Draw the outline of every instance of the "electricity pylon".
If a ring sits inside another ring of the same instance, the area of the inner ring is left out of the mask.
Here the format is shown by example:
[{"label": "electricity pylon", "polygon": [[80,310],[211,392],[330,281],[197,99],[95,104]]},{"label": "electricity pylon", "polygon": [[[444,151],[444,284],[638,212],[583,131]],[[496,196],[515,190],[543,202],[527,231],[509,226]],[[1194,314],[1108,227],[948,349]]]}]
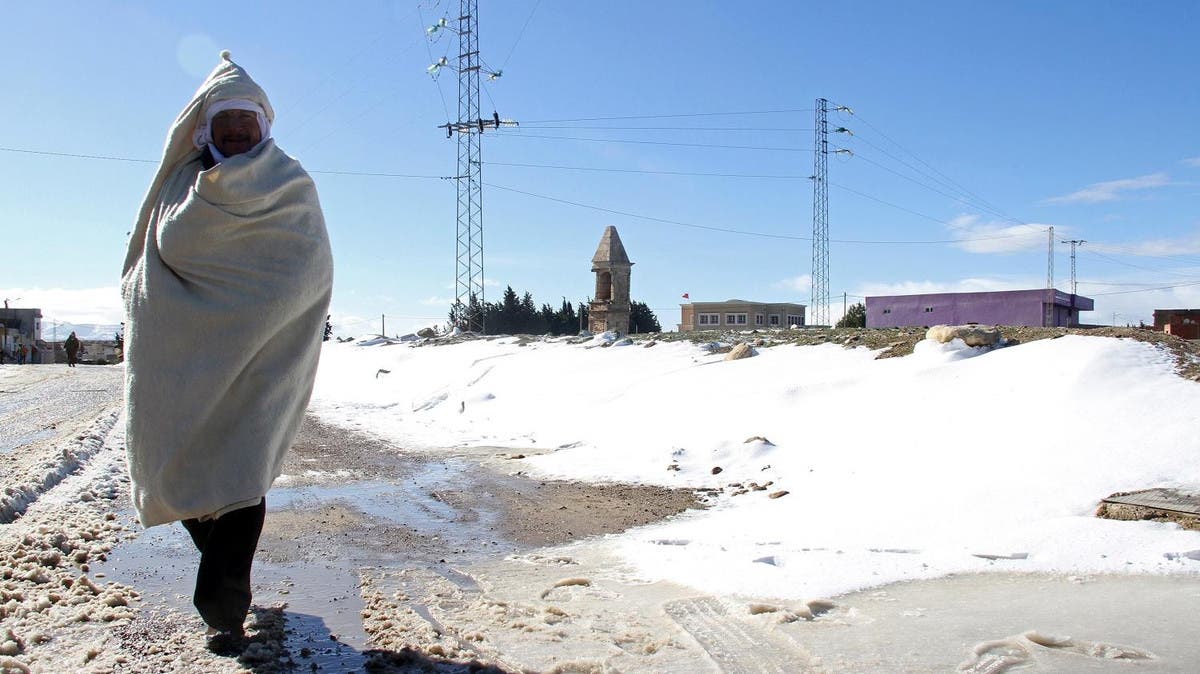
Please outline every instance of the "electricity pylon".
[{"label": "electricity pylon", "polygon": [[[457,172],[454,178],[457,185],[456,216],[456,297],[452,312],[452,323],[463,330],[482,333],[484,329],[484,251],[480,139],[485,129],[517,124],[510,120],[502,120],[495,111],[490,119],[483,119],[479,114],[480,73],[482,69],[478,41],[477,0],[461,0],[456,32],[459,37],[459,54],[456,68],[445,58],[430,66],[429,71],[434,76],[443,67],[452,68],[458,72],[458,121],[440,125],[451,138],[457,133]],[[443,19],[428,30],[430,34],[449,27],[450,22]],[[493,79],[499,77],[499,72],[484,71]]]},{"label": "electricity pylon", "polygon": [[[813,180],[813,218],[811,284],[811,296],[807,324],[817,326],[829,326],[830,285],[829,280],[829,226],[828,171],[828,128],[827,123],[828,101],[824,98],[817,98],[815,110],[814,174],[809,178]],[[852,112],[847,106],[836,106],[835,111]],[[834,132],[851,134],[850,130],[839,126]],[[847,149],[835,149],[835,153],[851,154]]]}]

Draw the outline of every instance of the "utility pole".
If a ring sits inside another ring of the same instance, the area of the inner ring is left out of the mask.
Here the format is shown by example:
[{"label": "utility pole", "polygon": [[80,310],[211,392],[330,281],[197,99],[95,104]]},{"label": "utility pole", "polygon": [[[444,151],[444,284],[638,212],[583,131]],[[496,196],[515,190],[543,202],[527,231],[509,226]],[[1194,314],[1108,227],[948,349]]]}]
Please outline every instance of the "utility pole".
[{"label": "utility pole", "polygon": [[[457,174],[453,177],[457,185],[456,216],[456,298],[454,308],[455,324],[463,330],[482,333],[484,329],[484,264],[481,159],[481,137],[485,129],[517,124],[510,120],[502,120],[495,111],[490,119],[483,119],[479,113],[480,71],[486,72],[491,79],[497,79],[501,73],[483,69],[478,42],[478,0],[460,0],[460,10],[456,29],[459,39],[459,52],[457,66],[453,68],[445,58],[429,67],[432,75],[442,67],[450,67],[458,72],[458,120],[441,125],[450,139],[457,133]],[[450,26],[445,19],[430,29],[431,33],[440,28]]]},{"label": "utility pole", "polygon": [[[828,101],[824,98],[817,98],[815,109],[814,172],[810,177],[813,181],[813,218],[811,284],[810,314],[813,326],[830,326],[829,315],[829,228],[828,171]],[[847,106],[837,106],[833,110],[853,113]],[[835,131],[850,134],[850,130],[839,126]],[[836,149],[835,153],[851,154],[849,150]]]},{"label": "utility pole", "polygon": [[386,337],[386,315],[381,313],[381,334],[380,332],[381,337]]},{"label": "utility pole", "polygon": [[1047,296],[1044,305],[1045,309],[1044,316],[1043,327],[1054,327],[1054,313],[1056,304],[1055,300],[1054,281],[1054,227],[1049,225],[1048,232],[1047,290]]},{"label": "utility pole", "polygon": [[1076,247],[1085,243],[1086,243],[1086,240],[1062,240],[1061,243],[1069,243],[1071,246],[1070,261],[1071,265],[1070,269],[1071,277],[1071,291],[1072,295],[1077,295],[1076,270]]}]

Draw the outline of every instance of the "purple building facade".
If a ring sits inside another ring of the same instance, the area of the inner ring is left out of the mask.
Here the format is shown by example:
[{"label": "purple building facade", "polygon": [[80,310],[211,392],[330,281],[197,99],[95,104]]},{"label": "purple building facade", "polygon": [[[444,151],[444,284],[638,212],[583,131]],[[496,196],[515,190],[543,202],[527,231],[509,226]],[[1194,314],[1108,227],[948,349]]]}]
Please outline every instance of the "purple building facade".
[{"label": "purple building facade", "polygon": [[1045,327],[1073,327],[1079,325],[1079,312],[1094,310],[1093,299],[1049,289],[1027,290],[866,297],[866,327],[886,327],[979,324]]}]

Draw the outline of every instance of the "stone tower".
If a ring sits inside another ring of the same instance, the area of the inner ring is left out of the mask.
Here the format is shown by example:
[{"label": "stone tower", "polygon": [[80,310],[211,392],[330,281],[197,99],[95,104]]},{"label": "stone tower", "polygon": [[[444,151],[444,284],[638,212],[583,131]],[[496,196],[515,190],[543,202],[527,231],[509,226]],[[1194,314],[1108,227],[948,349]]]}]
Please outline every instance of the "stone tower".
[{"label": "stone tower", "polygon": [[592,261],[592,270],[596,275],[595,295],[589,306],[588,329],[594,333],[609,331],[628,333],[631,313],[630,286],[631,268],[633,264],[629,259],[615,227],[610,225],[606,227]]}]

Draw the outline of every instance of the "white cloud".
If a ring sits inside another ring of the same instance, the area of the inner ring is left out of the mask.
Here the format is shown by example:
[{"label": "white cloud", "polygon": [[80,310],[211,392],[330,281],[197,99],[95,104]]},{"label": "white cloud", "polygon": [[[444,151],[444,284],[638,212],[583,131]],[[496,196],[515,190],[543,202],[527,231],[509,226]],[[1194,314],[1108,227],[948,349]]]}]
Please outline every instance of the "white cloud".
[{"label": "white cloud", "polygon": [[973,278],[965,278],[960,280],[944,282],[908,280],[890,283],[876,283],[859,286],[856,294],[864,296],[880,296],[918,294],[930,294],[964,292],[978,292],[1031,289],[1045,286],[1045,279],[1037,280]]},{"label": "white cloud", "polygon": [[1084,244],[1085,249],[1103,253],[1132,255],[1139,256],[1164,257],[1184,255],[1200,255],[1200,235],[1194,235],[1190,237],[1175,239],[1152,239],[1121,244],[1089,243]]},{"label": "white cloud", "polygon": [[1194,157],[1182,160],[1183,164],[1194,167],[1200,167],[1200,157]]},{"label": "white cloud", "polygon": [[48,325],[51,320],[82,324],[116,325],[124,321],[124,308],[118,286],[80,289],[45,288],[0,288],[0,297],[8,299],[10,308],[41,308],[44,322]]},{"label": "white cloud", "polygon": [[[983,221],[979,215],[963,214],[950,221],[949,226],[952,235],[960,241],[955,246],[968,252],[984,254],[1005,253],[1045,249],[1048,237],[1047,232],[1049,225],[1032,223],[1027,225],[1015,225],[997,221]],[[1062,229],[1063,236],[1067,230]]]},{"label": "white cloud", "polygon": [[1170,185],[1168,174],[1162,172],[1133,178],[1094,183],[1082,189],[1063,196],[1053,197],[1043,200],[1044,203],[1058,203],[1062,204],[1079,203],[1098,203],[1116,200],[1125,192],[1155,188]]},{"label": "white cloud", "polygon": [[772,283],[772,288],[788,290],[794,292],[805,293],[811,291],[812,279],[811,275],[806,274],[788,278]]},{"label": "white cloud", "polygon": [[431,296],[425,299],[420,300],[420,304],[428,306],[441,306],[448,307],[454,304],[455,300],[454,298],[446,297]]},{"label": "white cloud", "polygon": [[[1137,325],[1141,322],[1152,324],[1154,310],[1188,308],[1200,306],[1200,285],[1183,285],[1179,287],[1158,289],[1136,292],[1127,292],[1134,289],[1117,286],[1100,286],[1096,284],[1090,284],[1080,281],[1080,294],[1095,299],[1095,311],[1084,315],[1083,320],[1088,323],[1108,325]],[[1185,284],[1189,281],[1180,281]]]}]

